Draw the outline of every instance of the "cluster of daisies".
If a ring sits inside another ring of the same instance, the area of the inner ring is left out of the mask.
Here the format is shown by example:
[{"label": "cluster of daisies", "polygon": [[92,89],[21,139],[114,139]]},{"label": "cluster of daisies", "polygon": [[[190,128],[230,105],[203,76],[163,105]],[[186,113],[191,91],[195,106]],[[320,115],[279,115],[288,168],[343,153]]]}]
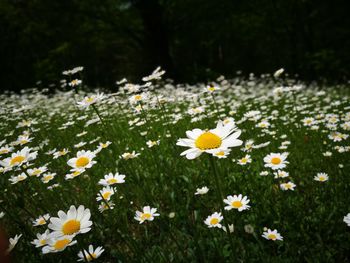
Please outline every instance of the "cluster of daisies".
[{"label": "cluster of daisies", "polygon": [[[95,94],[83,93],[79,90],[82,86],[81,76],[77,77],[83,69],[81,66],[62,72],[68,79],[61,82],[62,87],[69,86],[71,90],[53,97],[23,95],[23,101],[33,101],[33,106],[14,103],[8,108],[15,114],[21,116],[13,127],[17,129],[26,129],[19,135],[14,135],[14,130],[4,135],[13,138],[11,142],[6,140],[0,141],[0,173],[11,173],[9,180],[13,185],[32,177],[38,177],[42,183],[48,184],[58,177],[51,169],[50,163],[41,162],[38,166],[38,153],[44,153],[57,162],[69,165],[70,171],[64,176],[67,181],[83,174],[89,177],[94,176],[92,167],[100,165],[99,153],[112,144],[111,148],[118,148],[119,142],[110,137],[111,126],[106,126],[106,119],[110,120],[113,115],[124,119],[130,131],[137,132],[144,138],[144,146],[151,148],[158,146],[163,139],[174,137],[172,127],[180,121],[197,124],[202,121],[212,119],[219,120],[213,129],[194,129],[186,131],[186,138],[177,139],[176,145],[188,148],[180,154],[190,161],[208,153],[211,162],[221,162],[217,159],[229,159],[233,147],[239,147],[243,155],[231,160],[243,169],[255,162],[260,162],[266,169],[259,172],[261,176],[273,176],[278,182],[281,191],[294,191],[297,186],[290,177],[288,168],[290,157],[293,151],[288,150],[290,143],[286,134],[280,135],[279,121],[289,129],[298,129],[312,135],[315,131],[325,135],[323,144],[327,148],[320,157],[331,158],[334,153],[346,153],[350,151],[350,146],[345,145],[349,137],[350,125],[350,107],[339,108],[346,103],[345,99],[331,101],[323,91],[314,92],[309,102],[307,96],[298,95],[303,89],[302,85],[281,86],[271,90],[257,89],[250,93],[247,88],[257,86],[252,75],[244,85],[228,81],[221,77],[216,82],[209,85],[179,85],[165,84],[163,88],[158,90],[153,82],[160,79],[165,72],[158,68],[150,75],[142,79],[142,84],[130,84],[126,79],[116,82],[119,87],[118,93],[105,94],[97,90]],[[82,205],[76,207],[72,205],[67,212],[59,211],[55,218],[46,213],[33,220],[33,227],[38,228],[48,227],[38,233],[31,243],[41,250],[42,254],[61,252],[67,248],[82,243],[80,237],[92,229],[91,211]],[[251,200],[243,193],[230,192],[220,197],[221,210],[214,212],[202,220],[204,226],[213,229],[222,230],[229,234],[234,232],[234,225],[227,221],[226,214],[246,213],[252,206],[252,210],[259,205],[258,200]],[[93,193],[100,213],[114,209],[118,185],[125,183],[126,178],[125,174],[103,172],[104,176],[98,177],[97,186],[102,187]],[[74,127],[83,128],[76,135],[69,146],[63,142],[53,149],[47,150],[50,145],[50,140],[31,136],[39,131],[39,124],[51,122],[56,115],[67,119],[58,125],[57,131],[68,132]],[[133,219],[139,224],[147,224],[161,216],[157,208],[145,204],[136,210]],[[110,150],[116,163],[143,157],[147,158],[147,154],[141,154],[144,148],[129,149],[129,145],[116,154]],[[102,246],[89,245],[87,249],[77,248],[79,261],[90,261],[98,258],[105,251]],[[257,160],[253,158],[253,151],[267,147],[274,140],[283,140],[276,150]],[[283,236],[272,226],[265,228],[260,233],[263,238],[274,241],[283,241]],[[81,139],[89,133],[85,128],[93,125],[101,125],[96,130],[103,134],[104,143],[99,136],[89,140]],[[246,124],[258,131],[258,136],[244,141],[240,138],[242,132],[249,136],[249,131],[237,127]],[[161,123],[165,130],[163,138],[159,133],[150,135],[151,123]],[[197,198],[210,192],[217,193],[218,189],[209,189],[206,185],[197,188],[194,194]],[[45,118],[35,117],[29,119],[24,113],[37,108],[46,113]],[[329,175],[321,171],[310,176],[316,181],[322,183],[329,181]],[[8,254],[13,249],[23,235],[19,234],[9,240]],[[255,228],[251,225],[244,226],[246,233],[253,233]],[[161,112],[160,116],[147,115],[152,109]],[[236,116],[243,104],[245,109],[239,120]],[[284,105],[278,110],[268,105],[280,103]],[[350,213],[342,219],[350,227]],[[275,73],[275,79],[283,73],[282,69]],[[0,211],[0,219],[6,216],[6,212]],[[91,150],[85,146],[99,144]],[[165,104],[171,102],[173,107],[165,108]],[[46,187],[50,189],[60,184],[56,183]],[[168,218],[173,218],[176,212],[171,212]],[[295,107],[290,102],[294,100],[298,100]],[[340,163],[338,168],[342,169],[345,165]],[[120,171],[109,168],[105,171]],[[34,143],[38,144],[34,147],[27,147]],[[116,105],[108,110],[105,109],[111,105]]]},{"label": "cluster of daisies", "polygon": [[[78,241],[76,239],[78,235],[86,233],[90,231],[93,223],[90,219],[91,215],[90,210],[82,205],[80,205],[77,209],[73,204],[66,213],[62,210],[57,213],[57,217],[52,217],[48,214],[39,217],[33,221],[33,226],[38,227],[47,225],[47,229],[42,233],[37,233],[36,238],[31,242],[36,248],[40,248],[43,254],[60,252],[71,246],[76,245]],[[98,247],[94,249],[92,245],[89,245],[88,249],[79,251],[78,256],[78,260],[83,261],[90,261],[99,257],[104,251],[103,247]]]}]

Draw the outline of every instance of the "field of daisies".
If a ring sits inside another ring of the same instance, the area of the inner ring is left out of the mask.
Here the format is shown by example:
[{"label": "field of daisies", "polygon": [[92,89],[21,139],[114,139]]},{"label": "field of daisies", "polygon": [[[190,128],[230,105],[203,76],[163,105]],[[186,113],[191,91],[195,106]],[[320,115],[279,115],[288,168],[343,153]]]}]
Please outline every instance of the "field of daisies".
[{"label": "field of daisies", "polygon": [[325,86],[304,83],[290,79],[280,70],[273,75],[227,78],[221,77],[213,82],[193,85],[176,85],[162,77],[165,72],[159,68],[136,84],[122,80],[110,91],[85,88],[83,80],[83,68],[78,67],[64,72],[60,87],[53,93],[37,89],[25,90],[21,94],[7,93],[0,95],[0,224],[1,234],[8,242],[0,257],[4,262],[10,258],[12,262],[74,262],[78,261],[115,262],[350,262],[350,145],[349,141],[350,119],[349,87],[345,85]]}]

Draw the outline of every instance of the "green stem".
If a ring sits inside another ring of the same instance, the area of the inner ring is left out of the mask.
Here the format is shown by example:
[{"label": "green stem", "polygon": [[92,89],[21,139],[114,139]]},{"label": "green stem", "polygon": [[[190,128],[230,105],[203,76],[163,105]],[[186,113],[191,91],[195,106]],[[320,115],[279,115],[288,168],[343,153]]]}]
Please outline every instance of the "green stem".
[{"label": "green stem", "polygon": [[224,208],[223,202],[224,198],[222,191],[222,187],[221,187],[219,175],[218,175],[216,166],[213,155],[209,157],[211,166],[214,176],[216,189],[218,194],[217,195],[218,203],[219,201],[221,211],[224,218],[224,223],[231,247],[232,252],[233,254],[234,249],[233,240],[230,232],[228,223],[227,221],[228,217]]}]

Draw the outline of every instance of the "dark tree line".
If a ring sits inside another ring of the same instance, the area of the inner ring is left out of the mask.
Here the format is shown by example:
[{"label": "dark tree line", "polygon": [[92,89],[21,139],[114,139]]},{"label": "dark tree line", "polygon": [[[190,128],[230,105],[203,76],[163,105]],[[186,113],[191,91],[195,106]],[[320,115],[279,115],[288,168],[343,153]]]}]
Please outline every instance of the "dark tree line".
[{"label": "dark tree line", "polygon": [[136,80],[152,71],[159,64],[168,71],[168,75],[178,81],[203,81],[220,75],[233,76],[238,69],[246,73],[262,73],[271,72],[283,66],[288,72],[299,74],[302,79],[327,79],[333,81],[343,81],[349,77],[350,51],[350,18],[346,0],[283,0],[217,0],[106,0],[102,1],[84,0],[0,0],[0,78],[2,89],[18,89],[30,87],[39,79],[47,84],[60,80],[62,70],[81,65],[85,67],[84,82],[92,86],[113,86],[114,82],[124,76],[131,80]]}]

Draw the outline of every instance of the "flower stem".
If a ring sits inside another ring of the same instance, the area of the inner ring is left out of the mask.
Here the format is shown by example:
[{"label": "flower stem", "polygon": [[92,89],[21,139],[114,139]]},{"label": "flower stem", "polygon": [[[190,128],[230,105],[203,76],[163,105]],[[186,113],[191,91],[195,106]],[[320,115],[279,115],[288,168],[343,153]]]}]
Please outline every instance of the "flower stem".
[{"label": "flower stem", "polygon": [[220,205],[221,212],[224,218],[224,223],[226,230],[225,232],[227,233],[231,247],[232,252],[233,254],[234,248],[232,237],[230,232],[229,227],[227,220],[228,218],[226,212],[224,208],[223,202],[224,198],[223,196],[222,189],[219,176],[217,172],[217,168],[213,156],[211,156],[209,157],[211,166],[214,176],[215,184],[217,192],[217,198]]}]

